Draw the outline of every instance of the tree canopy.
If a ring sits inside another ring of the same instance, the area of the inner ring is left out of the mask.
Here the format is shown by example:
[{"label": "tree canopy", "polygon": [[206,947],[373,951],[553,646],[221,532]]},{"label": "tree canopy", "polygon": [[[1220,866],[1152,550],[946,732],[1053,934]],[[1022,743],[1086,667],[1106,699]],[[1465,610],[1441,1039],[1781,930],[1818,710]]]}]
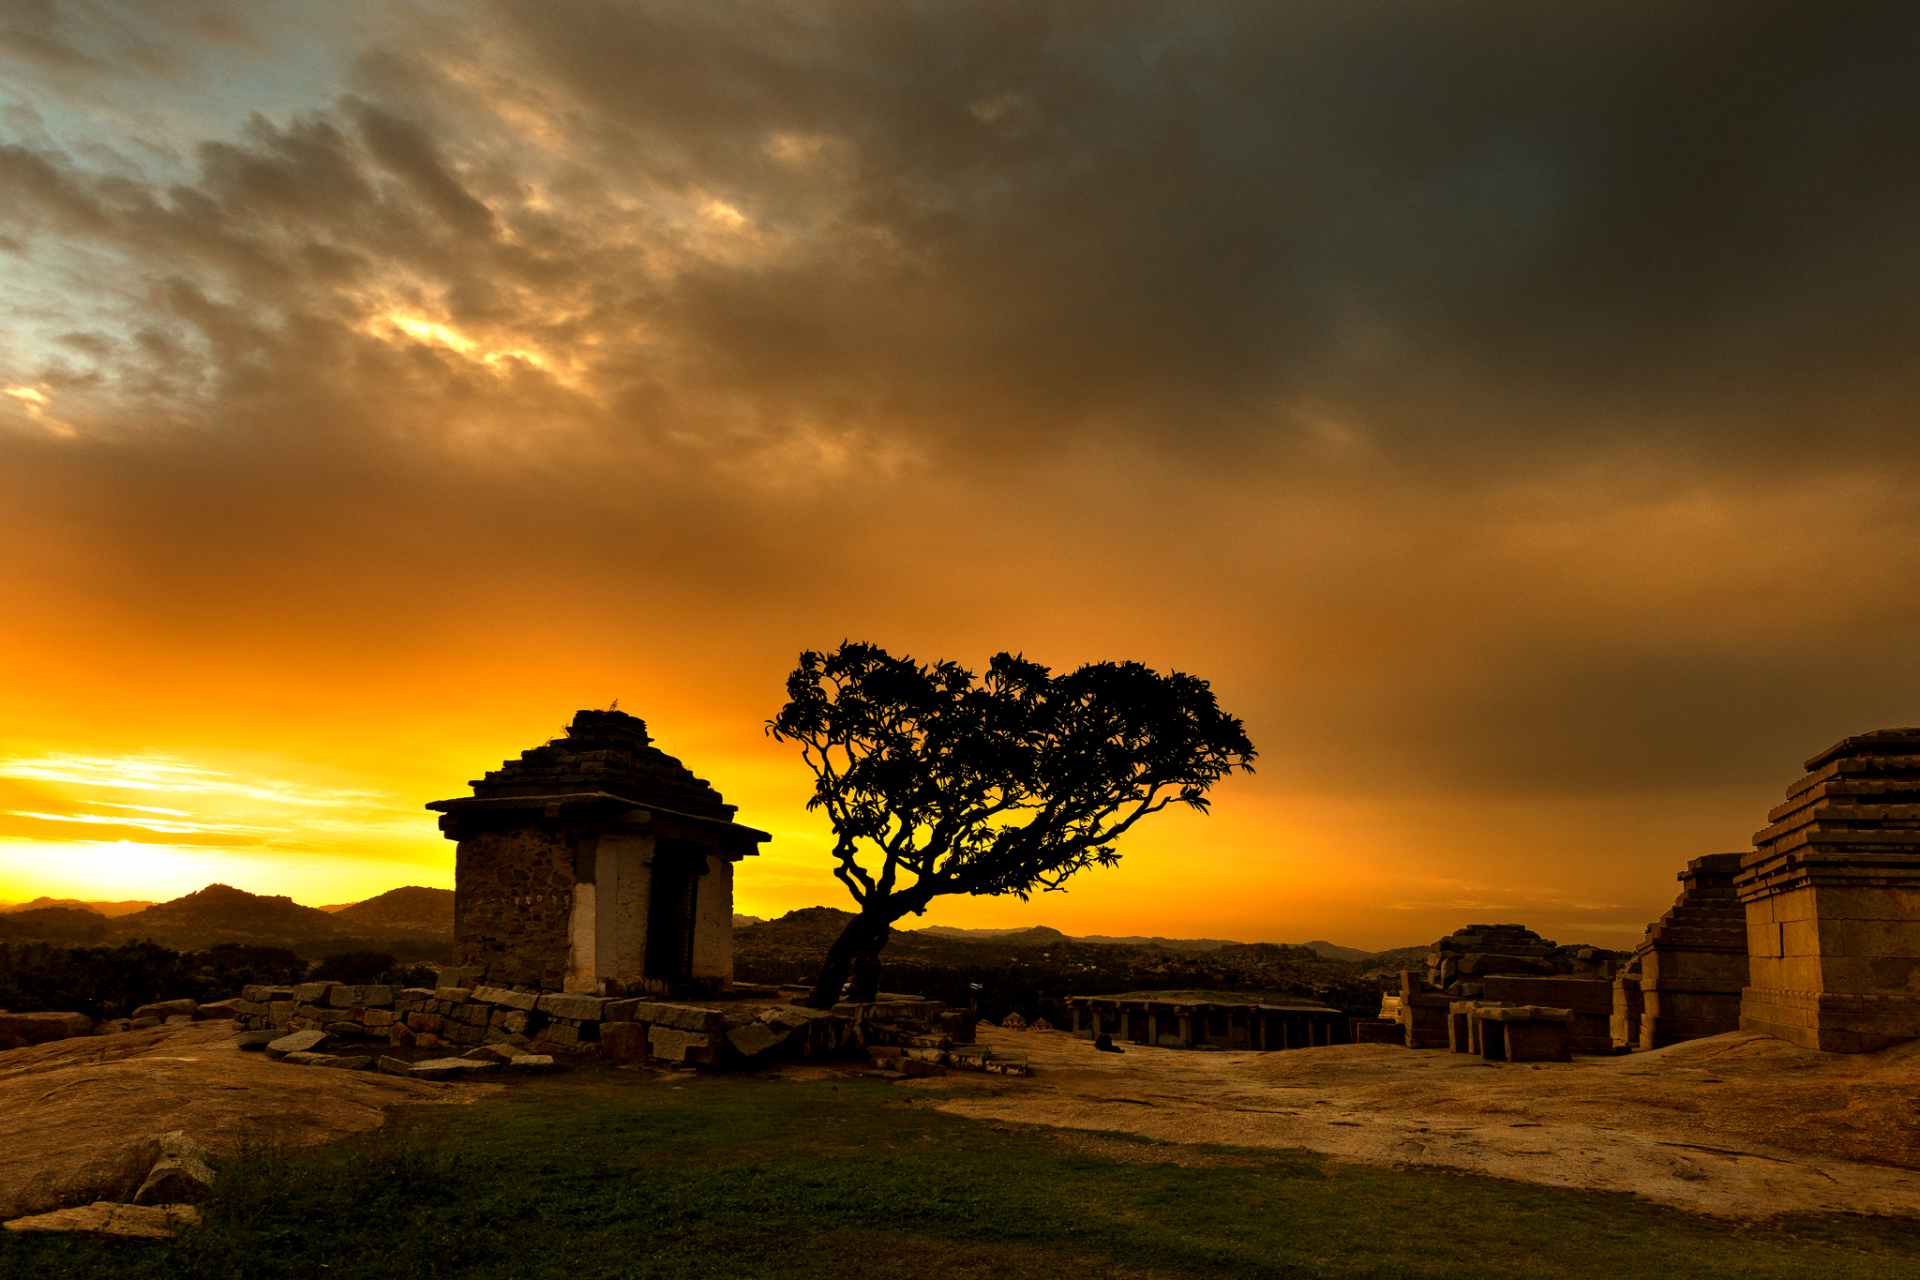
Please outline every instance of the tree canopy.
[{"label": "tree canopy", "polygon": [[850,974],[855,998],[872,998],[879,955],[894,922],[943,894],[1016,895],[1058,889],[1076,872],[1118,862],[1117,840],[1143,818],[1176,803],[1206,812],[1210,786],[1236,769],[1250,772],[1255,753],[1240,721],[1221,711],[1206,681],[1180,672],[1160,674],[1136,662],[1090,664],[1058,676],[1018,655],[997,654],[981,679],[953,661],[922,665],[870,644],[847,642],[831,653],[805,652],[788,681],[788,702],[766,728],[777,739],[796,743],[816,782],[808,808],[824,810],[835,831],[835,872],[862,909],[830,953],[809,1003],[823,1007],[839,999]]}]

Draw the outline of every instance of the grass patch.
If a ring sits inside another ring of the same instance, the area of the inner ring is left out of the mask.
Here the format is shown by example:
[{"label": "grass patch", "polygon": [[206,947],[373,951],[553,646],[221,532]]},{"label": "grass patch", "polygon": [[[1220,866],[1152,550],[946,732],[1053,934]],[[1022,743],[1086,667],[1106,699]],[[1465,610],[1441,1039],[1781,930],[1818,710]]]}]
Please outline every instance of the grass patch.
[{"label": "grass patch", "polygon": [[42,1278],[499,1277],[503,1280],[812,1276],[929,1280],[1108,1277],[1804,1277],[1920,1280],[1920,1233],[1908,1222],[1827,1217],[1739,1226],[1629,1200],[1430,1172],[1370,1169],[1303,1153],[1239,1148],[1161,1148],[1132,1138],[986,1123],[939,1114],[907,1090],[867,1079],[784,1081],[588,1069],[523,1083],[473,1107],[417,1109],[398,1128],[327,1148],[255,1151],[227,1161],[205,1227],[165,1246],[0,1235],[0,1274]]}]

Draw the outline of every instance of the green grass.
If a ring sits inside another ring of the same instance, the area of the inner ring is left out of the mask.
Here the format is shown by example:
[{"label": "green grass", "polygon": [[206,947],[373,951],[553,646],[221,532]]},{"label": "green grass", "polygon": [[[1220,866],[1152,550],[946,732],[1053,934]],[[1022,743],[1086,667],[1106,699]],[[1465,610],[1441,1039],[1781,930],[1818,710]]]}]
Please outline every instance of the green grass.
[{"label": "green grass", "polygon": [[[112,1244],[0,1233],[0,1275],[27,1278],[494,1277],[502,1280],[762,1276],[957,1280],[961,1277],[1596,1277],[1920,1277],[1920,1233],[1911,1222],[1827,1217],[1740,1226],[1625,1199],[1435,1173],[1365,1168],[1298,1152],[1179,1147],[958,1119],[932,1110],[907,1090],[869,1079],[799,1082],[587,1069],[512,1087],[476,1106],[413,1109],[396,1129],[323,1149],[255,1152],[227,1161],[204,1227],[169,1245]],[[1198,1151],[1218,1159],[1206,1168],[1158,1162]]]}]

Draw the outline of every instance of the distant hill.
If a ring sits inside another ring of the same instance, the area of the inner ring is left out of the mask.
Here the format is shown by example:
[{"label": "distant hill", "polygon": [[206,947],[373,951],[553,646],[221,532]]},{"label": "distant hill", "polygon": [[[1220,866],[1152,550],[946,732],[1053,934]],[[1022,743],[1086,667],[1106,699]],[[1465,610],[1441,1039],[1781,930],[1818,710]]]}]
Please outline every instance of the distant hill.
[{"label": "distant hill", "polygon": [[1211,939],[1170,939],[1159,937],[1092,935],[1068,935],[1046,926],[1014,928],[982,928],[972,929],[949,926],[929,926],[912,932],[925,936],[958,940],[1011,942],[1017,945],[1048,944],[1061,940],[1106,945],[1154,947],[1175,951],[1207,951],[1238,944],[1227,940]]},{"label": "distant hill", "polygon": [[1322,940],[1301,944],[1325,958],[1359,961],[1369,959],[1373,953],[1358,949],[1342,946]]},{"label": "distant hill", "polygon": [[171,946],[201,948],[225,942],[259,945],[286,945],[294,939],[304,940],[339,934],[332,914],[297,904],[287,897],[255,895],[218,882],[192,894],[114,919],[111,923],[114,933],[129,938],[149,938]]},{"label": "distant hill", "polygon": [[101,943],[107,939],[109,928],[108,918],[97,912],[75,907],[57,906],[20,909],[0,914],[0,940],[62,943],[71,945]]},{"label": "distant hill", "polygon": [[55,908],[83,910],[110,918],[129,914],[154,905],[152,901],[142,900],[108,901],[98,900],[57,899],[43,896],[24,903],[0,904],[0,914]]},{"label": "distant hill", "polygon": [[363,901],[333,910],[329,914],[336,927],[363,933],[419,933],[451,936],[454,922],[454,894],[452,890],[420,886],[404,886]]},{"label": "distant hill", "polygon": [[737,929],[767,922],[764,918],[736,912],[732,916],[732,926]]}]

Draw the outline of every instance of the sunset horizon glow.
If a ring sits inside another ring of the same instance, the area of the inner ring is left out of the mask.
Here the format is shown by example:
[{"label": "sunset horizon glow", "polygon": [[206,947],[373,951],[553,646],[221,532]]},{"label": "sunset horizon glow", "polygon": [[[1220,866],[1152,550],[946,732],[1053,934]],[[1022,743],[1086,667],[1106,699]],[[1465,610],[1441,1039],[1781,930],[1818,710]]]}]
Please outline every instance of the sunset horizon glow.
[{"label": "sunset horizon glow", "polygon": [[424,808],[614,699],[771,840],[739,872],[737,911],[847,907],[799,758],[764,733],[799,653],[852,639],[978,671],[1002,649],[1062,670],[1118,659],[1203,677],[1260,750],[1255,772],[1218,785],[1211,814],[1161,813],[1121,842],[1122,863],[1031,899],[949,897],[907,923],[1400,947],[1474,923],[1521,923],[1559,941],[1629,947],[1671,902],[1689,858],[1744,849],[1804,760],[1844,736],[1920,721],[1920,392],[1915,90],[1920,13],[1894,6],[1227,5],[1219,7],[590,2],[561,12],[525,1],[54,3],[0,22],[0,898],[169,899],[216,882],[324,906],[411,884],[452,887],[453,850]]}]

